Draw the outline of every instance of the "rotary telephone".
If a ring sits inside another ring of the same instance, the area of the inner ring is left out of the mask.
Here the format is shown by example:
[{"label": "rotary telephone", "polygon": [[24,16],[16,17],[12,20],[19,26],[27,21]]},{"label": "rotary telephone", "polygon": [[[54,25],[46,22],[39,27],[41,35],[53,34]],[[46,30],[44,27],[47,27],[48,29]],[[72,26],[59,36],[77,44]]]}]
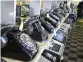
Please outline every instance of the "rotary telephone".
[{"label": "rotary telephone", "polygon": [[44,27],[41,26],[41,22],[39,21],[39,17],[35,16],[36,17],[33,17],[26,22],[25,25],[24,32],[28,34],[29,34],[32,39],[40,41],[45,40],[49,39],[48,38],[48,34],[44,28]]},{"label": "rotary telephone", "polygon": [[31,58],[29,59],[33,59],[33,58],[36,54],[38,51],[38,47],[34,40],[31,39],[28,35],[21,31],[19,31],[17,27],[6,27],[1,30],[2,34],[1,32],[2,35],[0,39],[1,39],[1,46],[2,48],[6,47],[7,43],[16,41],[16,42],[22,50],[26,53],[27,53],[27,55]]}]

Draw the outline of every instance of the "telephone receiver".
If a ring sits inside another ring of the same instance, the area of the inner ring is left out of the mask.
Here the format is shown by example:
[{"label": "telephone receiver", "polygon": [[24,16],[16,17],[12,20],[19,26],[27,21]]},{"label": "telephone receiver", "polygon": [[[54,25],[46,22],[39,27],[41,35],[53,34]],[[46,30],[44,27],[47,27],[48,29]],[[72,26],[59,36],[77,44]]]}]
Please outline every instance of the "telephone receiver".
[{"label": "telephone receiver", "polygon": [[53,33],[54,29],[55,28],[51,25],[52,24],[46,21],[41,17],[40,16],[40,20],[41,24],[45,29],[46,30],[50,33]]},{"label": "telephone receiver", "polygon": [[32,39],[40,41],[45,40],[47,40],[48,36],[48,34],[42,26],[40,20],[39,22],[39,18],[40,17],[36,16],[34,17],[33,17],[26,22],[25,25],[25,33],[28,34],[29,34],[29,35]]},{"label": "telephone receiver", "polygon": [[60,14],[56,13],[58,12],[52,11],[53,15],[57,15],[55,16],[59,17],[60,20],[61,18]]},{"label": "telephone receiver", "polygon": [[33,18],[31,19],[30,19],[24,24],[25,28],[24,27],[24,32],[30,35],[32,34],[34,30],[34,25],[33,27],[34,23],[38,20],[36,20]]},{"label": "telephone receiver", "polygon": [[58,21],[56,22],[60,21],[60,18],[55,15],[52,15],[54,14],[50,12],[49,15],[51,17],[54,19],[56,20],[54,21]]},{"label": "telephone receiver", "polygon": [[38,23],[40,22],[38,22],[34,23],[34,24],[38,32],[41,32],[41,28],[42,29],[40,24]]},{"label": "telephone receiver", "polygon": [[55,29],[57,26],[57,22],[53,20],[52,21],[49,17],[45,17],[44,20],[52,24]]},{"label": "telephone receiver", "polygon": [[10,32],[12,28],[13,27],[8,26],[6,27],[2,27],[1,30],[1,38],[0,36],[1,44],[1,48],[4,48],[7,44],[9,40],[8,37],[8,32]]},{"label": "telephone receiver", "polygon": [[38,20],[38,17],[34,16],[34,17],[31,18],[33,19],[29,19],[25,24],[25,32],[30,35],[33,33],[33,32],[35,28],[38,32],[41,31],[42,27],[41,29],[41,24]]}]

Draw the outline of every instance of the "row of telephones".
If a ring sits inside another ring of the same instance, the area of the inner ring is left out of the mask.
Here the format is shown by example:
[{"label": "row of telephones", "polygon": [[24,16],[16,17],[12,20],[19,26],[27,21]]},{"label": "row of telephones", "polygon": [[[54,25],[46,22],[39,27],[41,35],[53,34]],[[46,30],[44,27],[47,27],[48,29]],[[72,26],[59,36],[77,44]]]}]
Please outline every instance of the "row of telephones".
[{"label": "row of telephones", "polygon": [[54,35],[52,39],[49,43],[49,44],[43,52],[39,60],[39,62],[61,62],[64,58],[63,59],[63,54],[65,47],[66,44],[68,31],[72,29],[70,28],[74,26],[73,25],[76,21],[76,14],[69,14],[68,18],[66,19],[62,25],[61,25],[59,30],[57,30],[56,35]]},{"label": "row of telephones", "polygon": [[[6,26],[2,28],[1,29],[1,38],[0,36],[1,43],[1,47],[2,49],[7,46],[8,43],[10,42],[14,42],[15,39],[16,42],[24,52],[28,53],[27,54],[30,58],[30,60],[34,58],[37,53],[39,49],[38,45],[36,44],[35,40],[42,41],[42,40],[44,41],[48,39],[48,34],[52,33],[54,32],[54,28],[55,28],[57,27],[59,22],[61,22],[62,17],[65,17],[68,12],[69,14],[69,11],[65,10],[67,11],[66,13],[64,9],[63,11],[64,11],[63,13],[61,9],[63,8],[58,8],[54,10],[46,13],[45,15],[44,13],[45,17],[41,17],[41,15],[39,16],[35,16],[28,20],[24,25],[24,29],[25,30],[21,31],[17,28],[19,27],[13,26],[14,27],[10,26]],[[45,56],[48,60],[49,58],[50,62],[55,62],[59,60],[60,60],[60,55],[56,54],[55,51],[60,53],[63,49],[64,51],[64,47],[66,36],[64,32],[63,33],[64,29],[63,27],[62,29],[61,29],[57,31],[57,35],[55,36],[53,36],[51,43],[47,48],[47,49],[44,50],[44,53],[42,53],[42,56]],[[55,42],[57,41],[61,42],[59,43],[61,45],[58,45],[58,43]],[[74,18],[73,16],[72,20]],[[60,10],[59,12],[57,11]],[[19,20],[18,18],[17,20]],[[62,45],[62,49],[61,47]],[[53,46],[50,46],[51,45]],[[60,49],[62,50],[59,50]]]},{"label": "row of telephones", "polygon": [[[19,31],[17,27],[6,27],[8,26],[4,27],[1,29],[1,39],[0,37],[1,41],[1,47],[3,48],[7,45],[8,41],[13,41],[14,38],[16,41],[23,51],[24,51],[29,55],[31,59],[37,54],[38,50],[38,46],[37,45],[31,37],[25,33],[21,31]],[[69,27],[68,28],[69,24],[65,23],[64,22],[60,29],[56,32],[56,36],[53,36],[52,41],[51,41],[49,46],[47,47],[46,51],[52,52],[50,53],[50,54],[46,53],[46,54],[50,55],[52,53],[52,54],[56,54],[54,56],[56,55],[57,57],[58,55],[60,60],[60,55],[59,55],[55,53],[55,52],[59,53],[57,52],[62,53],[60,52],[65,50],[64,49],[66,41],[66,35],[67,33],[66,32],[68,31]],[[48,57],[47,58],[52,61],[55,60]],[[42,54],[44,54],[43,52]],[[65,28],[67,29],[64,29]]]}]

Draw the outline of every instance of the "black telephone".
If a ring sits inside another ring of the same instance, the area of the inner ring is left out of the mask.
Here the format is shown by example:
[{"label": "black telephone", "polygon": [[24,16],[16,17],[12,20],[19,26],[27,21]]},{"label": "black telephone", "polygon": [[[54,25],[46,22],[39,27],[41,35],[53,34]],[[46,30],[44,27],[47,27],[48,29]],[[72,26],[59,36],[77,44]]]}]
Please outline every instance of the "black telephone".
[{"label": "black telephone", "polygon": [[[33,59],[33,57],[35,56],[38,50],[38,47],[37,44],[35,43],[35,41],[30,38],[27,34],[25,34],[25,33],[18,30],[18,28],[17,27],[11,27],[10,29],[9,27],[5,27],[5,29],[1,31],[1,32],[5,31],[4,34],[3,34],[1,39],[2,39],[1,43],[2,47],[5,47],[5,44],[7,44],[8,41],[10,42],[11,41],[13,42],[13,41],[16,41],[16,43],[18,44],[23,51],[27,53],[27,55],[30,57],[30,59]],[[5,32],[6,32],[6,35],[5,35]],[[4,43],[4,40],[5,40],[5,43]],[[7,29],[8,31],[6,31]],[[3,40],[3,39],[5,39]],[[6,39],[8,39],[6,40]],[[8,28],[9,28],[9,29]],[[10,40],[9,40],[10,39]],[[2,43],[3,42],[3,43]]]},{"label": "black telephone", "polygon": [[59,7],[60,8],[54,9],[54,13],[55,12],[61,15],[61,17],[65,17],[66,14],[65,14],[63,9]]},{"label": "black telephone", "polygon": [[24,25],[25,27],[24,31],[28,34],[31,35],[32,34],[34,29],[35,29],[33,24],[38,20],[33,19],[29,19]]},{"label": "black telephone", "polygon": [[60,18],[55,15],[54,16],[52,12],[49,12],[49,16],[53,18],[54,20],[58,22],[59,20],[60,22]]},{"label": "black telephone", "polygon": [[56,16],[60,18],[58,19],[61,19],[61,15],[58,13],[54,11],[52,11],[53,15],[57,15]]},{"label": "black telephone", "polygon": [[49,19],[51,18],[45,17],[44,20],[52,24],[54,28],[55,27],[56,29],[57,25],[57,22],[53,20]]},{"label": "black telephone", "polygon": [[17,29],[12,29],[12,31],[7,34],[10,36],[12,36],[12,40],[15,39],[13,40],[17,40],[16,41],[22,50],[27,53],[27,54],[30,58],[31,59],[35,56],[38,50],[38,47],[34,40],[31,39],[28,35],[23,32],[22,32]]},{"label": "black telephone", "polygon": [[45,30],[41,25],[41,22],[40,22],[38,17],[34,16],[36,17],[33,17],[33,18],[26,22],[25,27],[25,33],[26,33],[30,35],[32,39],[40,41],[44,40],[42,41],[44,41],[48,39],[48,34]]},{"label": "black telephone", "polygon": [[46,30],[50,33],[53,33],[54,31],[54,27],[50,24],[52,23],[50,23],[46,21],[45,21],[43,17],[40,17],[40,20],[41,24],[45,29]]},{"label": "black telephone", "polygon": [[[55,19],[50,16],[49,15],[49,14],[51,11],[44,13],[39,16],[43,18],[43,22],[41,22],[45,24],[46,22],[46,25],[50,25],[47,23],[50,23],[55,29],[57,27],[57,23],[58,23]],[[56,17],[57,17],[57,16],[56,15]]]}]

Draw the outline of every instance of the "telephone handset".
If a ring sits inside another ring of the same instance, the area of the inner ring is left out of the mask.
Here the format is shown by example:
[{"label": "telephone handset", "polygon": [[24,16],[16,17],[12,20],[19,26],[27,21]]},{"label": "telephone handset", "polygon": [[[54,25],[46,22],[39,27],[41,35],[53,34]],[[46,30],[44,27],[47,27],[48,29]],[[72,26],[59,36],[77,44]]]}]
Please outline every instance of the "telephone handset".
[{"label": "telephone handset", "polygon": [[8,32],[13,28],[8,26],[6,27],[2,27],[1,30],[1,38],[0,36],[1,44],[1,48],[5,47],[7,45],[8,41],[9,40],[7,35],[8,33]]}]

